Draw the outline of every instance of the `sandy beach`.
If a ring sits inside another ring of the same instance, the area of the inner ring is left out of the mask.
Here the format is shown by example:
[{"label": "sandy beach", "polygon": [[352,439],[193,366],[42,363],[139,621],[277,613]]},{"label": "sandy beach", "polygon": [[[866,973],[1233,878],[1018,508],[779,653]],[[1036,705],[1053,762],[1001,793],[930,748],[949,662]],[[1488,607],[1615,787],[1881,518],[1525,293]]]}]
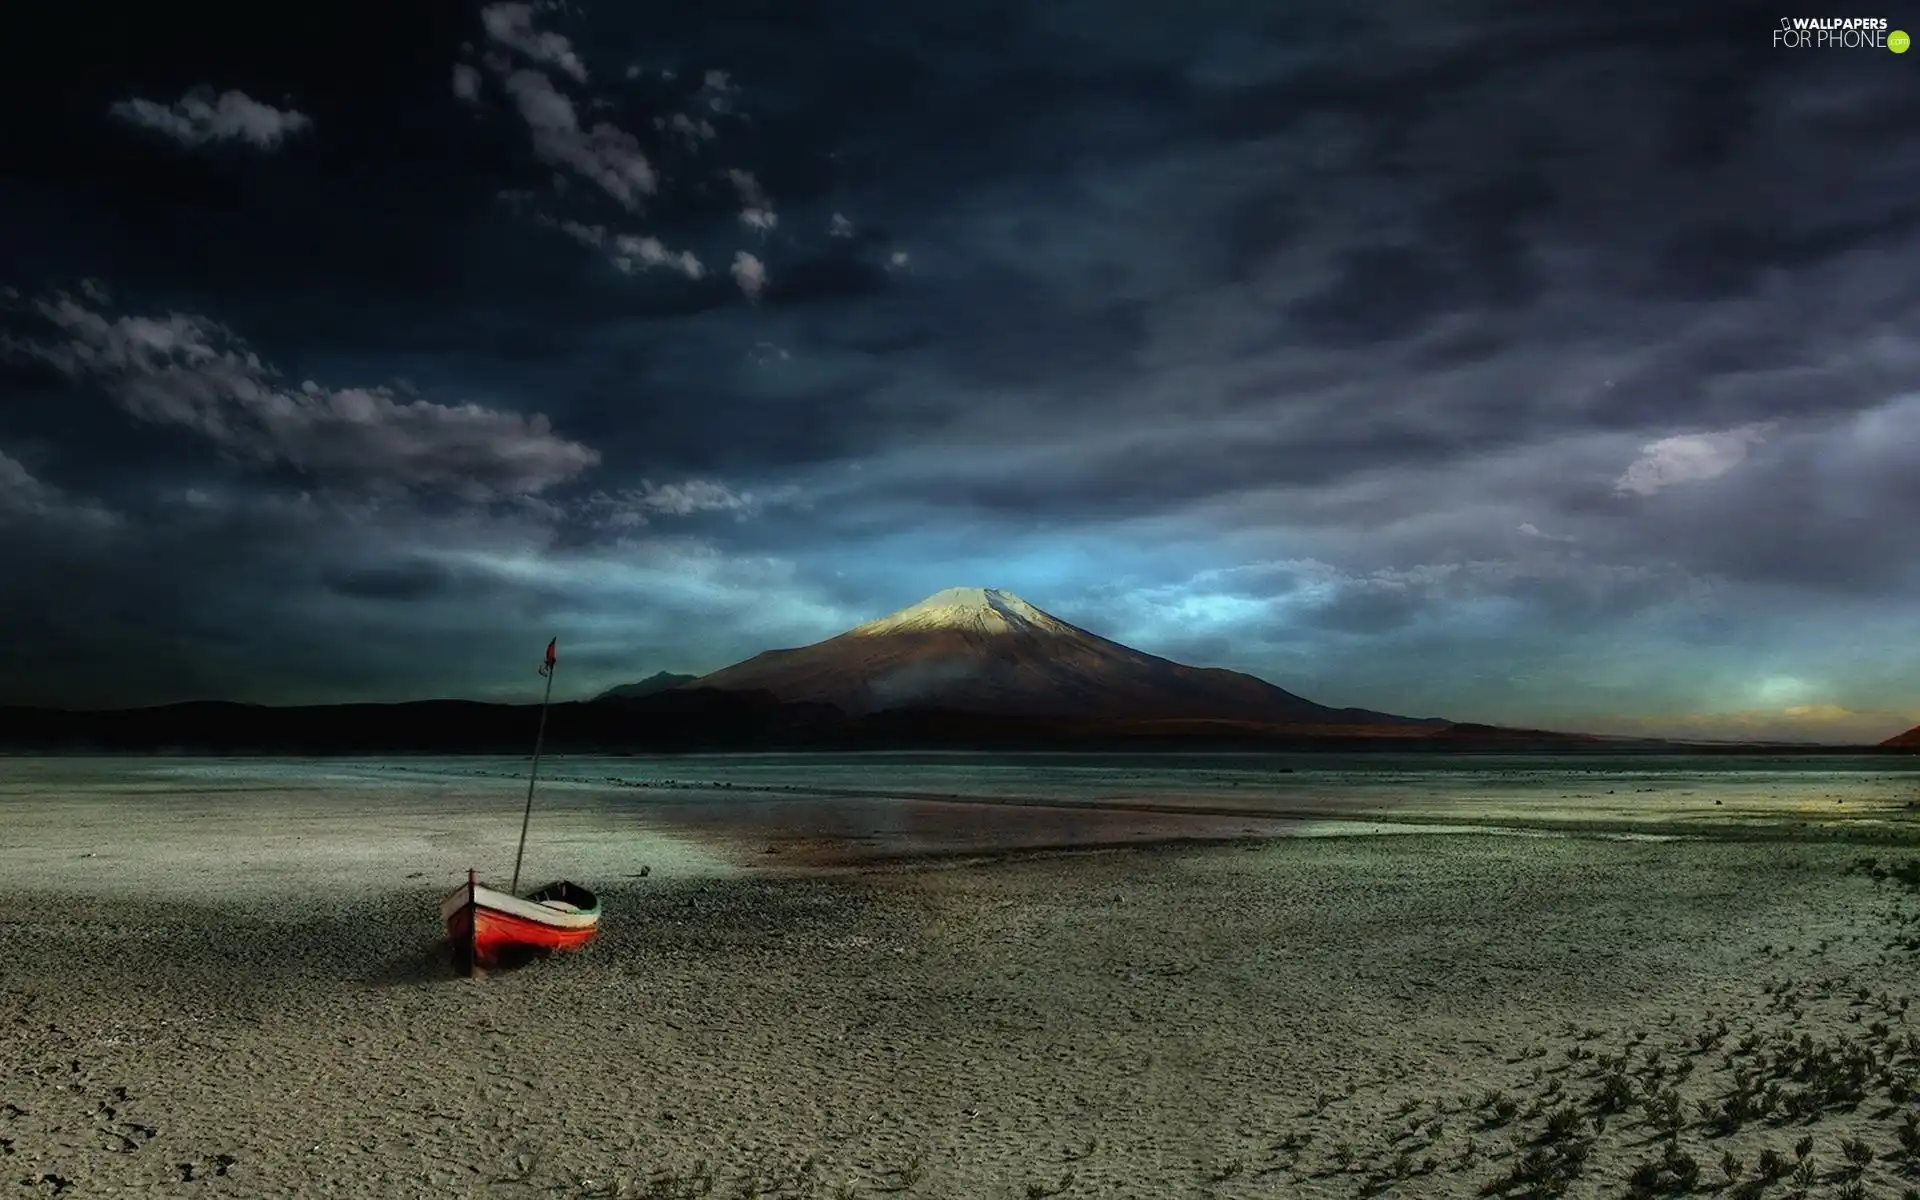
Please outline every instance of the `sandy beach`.
[{"label": "sandy beach", "polygon": [[[1619,787],[1602,836],[1524,828],[1526,797],[1401,809],[1385,837],[1382,811],[1362,797],[1317,825],[1247,800],[1252,817],[1089,810],[971,825],[966,814],[1032,807],[950,800],[904,858],[881,815],[856,834],[859,795],[829,819],[777,820],[775,792],[722,823],[664,806],[637,816],[589,786],[544,788],[528,872],[574,876],[600,889],[608,914],[602,939],[583,954],[476,981],[447,978],[434,907],[471,858],[487,872],[509,865],[518,816],[511,779],[484,786],[441,767],[381,780],[364,768],[7,761],[0,780],[0,1184],[28,1195],[439,1196],[1612,1196],[1735,1188],[1725,1194],[1902,1196],[1920,1169],[1920,875],[1911,775],[1862,780],[1844,821],[1775,795],[1713,835],[1650,808],[1643,837],[1620,836]],[[1085,848],[1022,849],[1027,834]]]}]

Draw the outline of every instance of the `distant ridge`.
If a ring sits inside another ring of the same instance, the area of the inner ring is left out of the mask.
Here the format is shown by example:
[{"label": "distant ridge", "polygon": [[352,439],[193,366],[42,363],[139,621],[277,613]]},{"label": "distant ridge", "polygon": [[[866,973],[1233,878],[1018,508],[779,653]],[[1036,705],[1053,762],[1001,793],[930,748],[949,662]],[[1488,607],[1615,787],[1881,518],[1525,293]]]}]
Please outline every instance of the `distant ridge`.
[{"label": "distant ridge", "polygon": [[1332,727],[1447,726],[1447,721],[1320,705],[1250,675],[1224,669],[1191,667],[1127,647],[1072,625],[1001,589],[968,587],[943,590],[909,607],[810,646],[766,652],[682,686],[699,689],[764,691],[788,702],[826,703],[854,715],[919,708],[1006,716],[1113,721],[1207,720]]},{"label": "distant ridge", "polygon": [[[1626,752],[1660,747],[1656,742],[1629,744],[1577,735],[1428,724],[1371,725],[1184,719],[1146,720],[1068,719],[906,707],[856,716],[822,703],[785,702],[767,693],[682,687],[635,698],[554,703],[546,729],[545,747],[553,753],[650,754],[788,751],[809,752],[889,750],[1170,752],[1227,750],[1316,753]],[[0,751],[75,754],[121,753],[306,755],[471,754],[526,756],[541,706],[436,700],[399,703],[282,707],[226,702],[195,702],[132,710],[84,711],[0,707]]]},{"label": "distant ridge", "polygon": [[596,696],[595,700],[630,699],[662,692],[692,682],[699,677],[691,674],[680,674],[662,671],[640,681],[616,686]]},{"label": "distant ridge", "polygon": [[1889,739],[1881,744],[1884,748],[1913,748],[1920,749],[1920,725],[1915,728]]},{"label": "distant ridge", "polygon": [[[1138,751],[1230,749],[1304,751],[1470,751],[1476,747],[1549,750],[1590,748],[1594,742],[1574,736],[1490,731],[1491,737],[1441,736],[1451,726],[1284,723],[1198,719],[1144,720],[1082,720],[911,708],[856,715],[822,703],[784,702],[768,693],[682,687],[638,697],[553,704],[545,735],[546,750],[558,753],[644,753],[879,750]],[[0,749],[41,753],[314,754],[526,754],[540,706],[437,700],[400,703],[283,707],[224,702],[191,702],[144,709],[97,711],[0,708]]]}]

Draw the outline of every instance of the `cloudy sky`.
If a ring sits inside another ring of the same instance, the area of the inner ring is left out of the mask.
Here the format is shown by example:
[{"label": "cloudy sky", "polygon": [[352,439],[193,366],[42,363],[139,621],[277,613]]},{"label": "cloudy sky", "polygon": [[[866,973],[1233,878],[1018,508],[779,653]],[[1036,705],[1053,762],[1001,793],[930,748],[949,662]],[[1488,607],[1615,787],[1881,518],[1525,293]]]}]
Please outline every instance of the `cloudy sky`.
[{"label": "cloudy sky", "polygon": [[271,702],[536,695],[538,650],[557,633],[569,697],[662,670],[705,672],[767,648],[813,641],[952,585],[1000,586],[1096,632],[1187,662],[1245,669],[1326,704],[1601,731],[1880,739],[1920,719],[1920,55],[1772,47],[1780,13],[1703,0],[1268,2],[1264,0],[786,0],[782,3],[401,5],[360,1],[311,7],[50,5],[5,49],[0,198],[0,701],[110,706],[212,696]]}]

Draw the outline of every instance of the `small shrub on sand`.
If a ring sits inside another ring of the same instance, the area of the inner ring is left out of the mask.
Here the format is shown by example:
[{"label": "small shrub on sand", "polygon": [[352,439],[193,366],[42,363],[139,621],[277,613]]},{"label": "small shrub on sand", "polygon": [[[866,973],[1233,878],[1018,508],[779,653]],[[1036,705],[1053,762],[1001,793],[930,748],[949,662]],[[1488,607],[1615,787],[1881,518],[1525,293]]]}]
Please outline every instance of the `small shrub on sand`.
[{"label": "small shrub on sand", "polygon": [[1556,1197],[1562,1195],[1581,1174],[1591,1147],[1588,1141],[1571,1141],[1547,1147],[1537,1146],[1528,1149],[1513,1162],[1506,1175],[1488,1182],[1479,1189],[1482,1196]]},{"label": "small shrub on sand", "polygon": [[1842,1142],[1842,1153],[1847,1161],[1849,1174],[1857,1176],[1873,1161],[1874,1153],[1871,1146],[1860,1138],[1852,1138]]},{"label": "small shrub on sand", "polygon": [[1758,1175],[1765,1182],[1770,1184],[1777,1181],[1787,1173],[1787,1165],[1785,1157],[1776,1149],[1768,1148],[1761,1152],[1756,1165]]},{"label": "small shrub on sand", "polygon": [[1582,1119],[1581,1114],[1570,1106],[1563,1106],[1547,1114],[1543,1140],[1552,1143],[1562,1142],[1571,1137],[1578,1128]]},{"label": "small shrub on sand", "polygon": [[1488,1091],[1482,1098],[1479,1106],[1483,1114],[1483,1128],[1497,1128],[1510,1123],[1519,1112],[1518,1103],[1500,1091]]},{"label": "small shrub on sand", "polygon": [[1677,1090],[1670,1089],[1663,1093],[1649,1093],[1643,1100],[1647,1122],[1657,1130],[1670,1136],[1677,1135],[1686,1124],[1682,1101]]},{"label": "small shrub on sand", "polygon": [[1635,1092],[1631,1081],[1624,1071],[1616,1069],[1606,1074],[1590,1101],[1595,1108],[1604,1113],[1617,1113],[1626,1111],[1635,1101]]},{"label": "small shrub on sand", "polygon": [[909,1188],[916,1185],[924,1179],[926,1170],[924,1156],[922,1152],[916,1152],[909,1157],[906,1164],[899,1170],[899,1176],[903,1184]]},{"label": "small shrub on sand", "polygon": [[1225,1182],[1239,1177],[1243,1172],[1246,1164],[1243,1158],[1236,1156],[1209,1176],[1209,1181],[1216,1183]]},{"label": "small shrub on sand", "polygon": [[1464,1142],[1459,1152],[1457,1163],[1459,1169],[1470,1169],[1478,1158],[1479,1146],[1475,1139],[1469,1136]]},{"label": "small shrub on sand", "polygon": [[1683,1193],[1692,1191],[1697,1186],[1701,1169],[1699,1163],[1692,1156],[1681,1151],[1677,1141],[1670,1141],[1665,1149],[1663,1164],[1667,1172],[1672,1176],[1676,1190]]}]

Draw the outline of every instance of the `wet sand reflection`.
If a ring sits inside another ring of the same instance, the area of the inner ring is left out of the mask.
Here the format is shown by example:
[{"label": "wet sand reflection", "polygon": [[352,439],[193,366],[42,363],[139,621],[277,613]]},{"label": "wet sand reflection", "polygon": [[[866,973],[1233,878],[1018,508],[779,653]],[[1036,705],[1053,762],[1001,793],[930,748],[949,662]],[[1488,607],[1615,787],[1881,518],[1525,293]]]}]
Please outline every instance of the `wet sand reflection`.
[{"label": "wet sand reflection", "polygon": [[787,796],[734,792],[725,799],[658,799],[629,809],[635,816],[724,848],[755,867],[832,867],[910,858],[961,856],[1044,849],[1071,849],[1193,839],[1213,840],[1280,835],[1300,825],[1298,819],[1236,814],[1151,811],[1080,804],[1055,804],[822,794]]}]

